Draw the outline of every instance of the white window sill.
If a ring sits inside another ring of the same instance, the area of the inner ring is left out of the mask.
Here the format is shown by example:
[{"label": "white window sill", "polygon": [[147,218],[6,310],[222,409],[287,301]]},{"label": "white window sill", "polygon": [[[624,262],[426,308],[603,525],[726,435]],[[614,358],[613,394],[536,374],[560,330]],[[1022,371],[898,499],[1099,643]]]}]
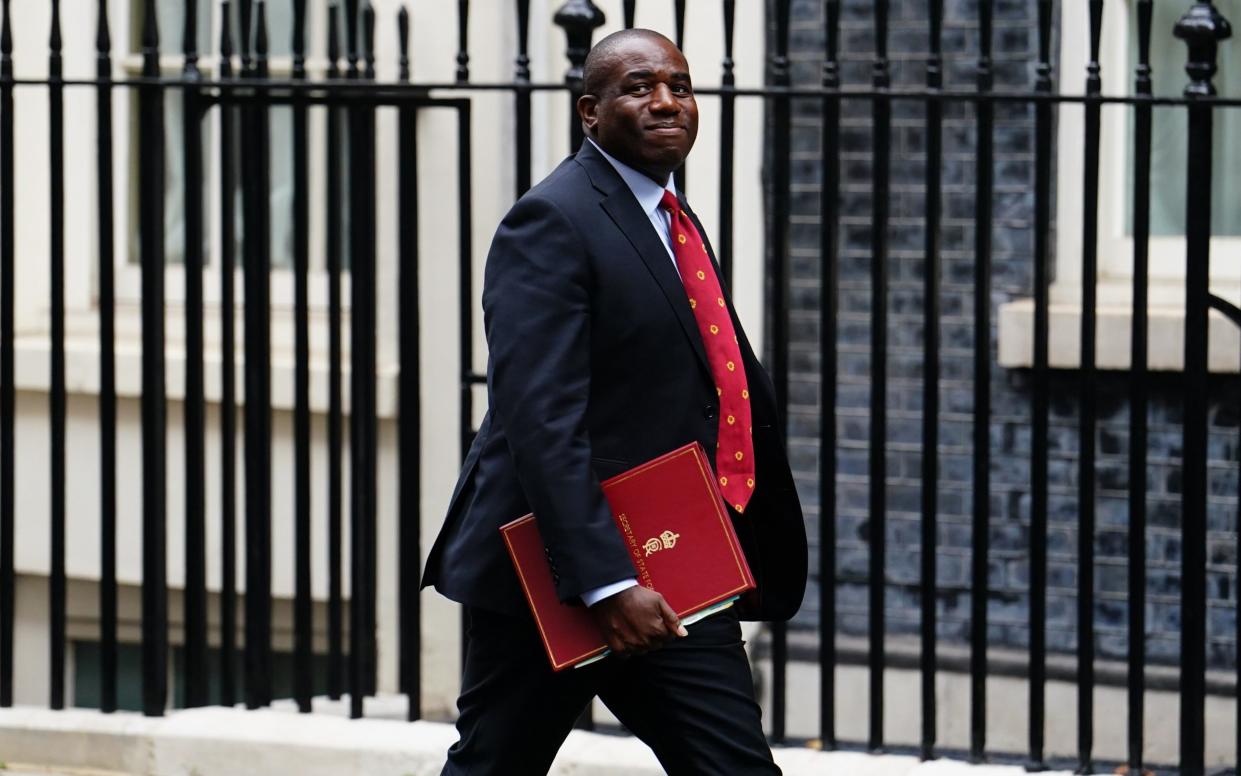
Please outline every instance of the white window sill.
[{"label": "white window sill", "polygon": [[[1000,305],[998,316],[998,362],[1003,368],[1033,367],[1034,317],[1034,300],[1026,298]],[[1184,344],[1184,308],[1151,304],[1148,308],[1148,368],[1153,371],[1179,372],[1183,370]],[[1130,366],[1132,307],[1128,302],[1101,301],[1097,306],[1096,366],[1103,370],[1128,370]],[[1053,301],[1049,308],[1049,364],[1054,369],[1076,369],[1080,367],[1080,344],[1081,302]],[[1217,311],[1210,311],[1208,363],[1210,371],[1220,373],[1236,373],[1241,371],[1241,330]],[[1109,298],[1101,287],[1100,300]],[[1065,299],[1068,295],[1053,294],[1053,298]]]},{"label": "white window sill", "polygon": [[[69,395],[98,395],[100,382],[100,353],[97,318],[93,313],[71,311],[66,321],[66,388]],[[142,357],[140,320],[135,309],[117,306],[115,348],[117,397],[130,399],[141,399]],[[50,390],[50,337],[45,327],[18,330],[15,340],[15,381],[17,390],[44,393]],[[293,411],[295,402],[295,362],[292,344],[283,330],[291,330],[291,316],[274,313],[272,323],[271,368],[271,408],[278,411]],[[166,397],[171,401],[182,401],[185,396],[185,353],[181,313],[170,306],[166,324],[165,357]],[[311,413],[327,414],[329,399],[329,362],[323,336],[313,336],[309,369]],[[205,336],[204,361],[204,394],[209,405],[221,401],[223,360],[217,328],[209,326]],[[377,372],[376,411],[379,418],[396,418],[399,365],[381,353]],[[238,319],[235,358],[235,399],[238,407],[244,406],[244,328]],[[342,343],[345,354],[341,377],[343,412],[348,414],[350,405],[349,331],[346,315]],[[326,330],[326,322],[311,321],[317,335]]]}]

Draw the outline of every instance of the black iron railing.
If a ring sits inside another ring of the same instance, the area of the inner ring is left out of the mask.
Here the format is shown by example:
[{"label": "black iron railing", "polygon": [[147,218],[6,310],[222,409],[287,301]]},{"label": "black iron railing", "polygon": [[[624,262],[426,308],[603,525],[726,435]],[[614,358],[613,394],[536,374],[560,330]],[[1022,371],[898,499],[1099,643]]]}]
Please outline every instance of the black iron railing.
[{"label": "black iron railing", "polygon": [[[65,705],[65,492],[64,91],[89,88],[98,96],[101,708],[117,709],[117,467],[112,93],[128,89],[138,102],[138,249],[142,276],[143,710],[163,714],[169,651],[166,482],[184,476],[186,705],[207,704],[206,401],[204,392],[204,298],[202,272],[186,272],[185,471],[168,472],[165,424],[164,145],[180,142],[184,154],[185,266],[204,267],[203,119],[219,115],[221,301],[223,359],[219,419],[222,558],[220,674],[227,705],[239,670],[250,709],[272,702],[271,108],[292,108],[294,332],[294,695],[301,711],[310,711],[313,651],[309,301],[310,220],[325,219],[329,374],[327,411],[328,690],[362,716],[362,699],[377,690],[377,110],[395,107],[398,123],[399,689],[409,696],[409,718],[419,717],[421,692],[418,568],[420,479],[418,148],[415,129],[421,111],[446,109],[456,115],[461,450],[469,446],[475,389],[471,182],[471,95],[508,92],[512,97],[515,194],[531,187],[534,91],[564,92],[571,101],[581,90],[581,67],[603,13],[590,0],[566,0],[553,21],[567,34],[569,63],[563,82],[534,83],[528,48],[528,0],[515,0],[517,59],[509,82],[469,80],[468,1],[460,0],[455,79],[447,84],[411,81],[408,46],[411,18],[402,8],[395,27],[400,35],[399,79],[375,80],[375,13],[357,0],[329,4],[326,77],[306,72],[306,0],[293,0],[292,76],[270,76],[266,2],[236,0],[240,29],[235,41],[231,0],[223,0],[218,69],[208,77],[198,67],[197,0],[186,0],[182,74],[161,74],[156,0],[143,0],[140,77],[115,78],[106,2],[98,3],[97,77],[67,80],[61,73],[60,3],[53,1],[47,78],[18,80],[14,75],[9,0],[0,23],[0,705],[12,705],[15,568],[15,88],[43,88],[48,96],[51,237],[51,707]],[[1213,114],[1241,104],[1214,96],[1216,43],[1231,33],[1209,1],[1187,3],[1175,33],[1187,42],[1189,83],[1182,95],[1151,96],[1151,0],[1137,0],[1137,66],[1132,97],[1103,96],[1100,64],[1103,0],[1089,0],[1089,65],[1083,95],[1058,94],[1052,68],[1053,0],[1030,0],[1037,7],[1037,62],[1031,89],[998,91],[992,84],[993,2],[979,0],[975,89],[945,89],[942,0],[926,0],[929,55],[923,89],[892,88],[888,56],[889,0],[872,0],[873,76],[869,87],[844,85],[839,54],[842,2],[825,0],[821,83],[794,87],[789,56],[791,0],[771,2],[768,85],[738,89],[734,77],[735,0],[722,0],[721,86],[698,91],[720,101],[719,260],[730,278],[734,264],[736,101],[759,99],[768,111],[769,363],[782,411],[789,403],[791,141],[793,109],[800,101],[822,106],[822,195],[820,213],[818,587],[819,741],[836,748],[836,430],[842,104],[865,103],[871,109],[868,748],[885,748],[887,417],[893,108],[904,101],[925,106],[920,554],[921,754],[936,755],[936,582],[940,403],[941,196],[944,110],[954,104],[972,105],[976,120],[974,222],[990,224],[993,196],[995,110],[1000,105],[1029,106],[1034,113],[1033,353],[1031,379],[1028,762],[1045,766],[1053,118],[1057,105],[1084,105],[1077,628],[1078,765],[1093,762],[1095,444],[1100,386],[1095,365],[1101,108],[1127,105],[1134,118],[1134,259],[1129,434],[1128,767],[1141,772],[1144,751],[1146,446],[1151,115],[1154,106],[1178,107],[1188,118],[1179,770],[1190,776],[1204,773],[1206,691],[1207,332],[1209,309],[1241,323],[1237,307],[1211,294],[1209,282]],[[974,232],[972,322],[974,322],[969,753],[976,760],[989,756],[987,679],[992,385],[992,243],[989,229]],[[236,350],[244,354],[244,665],[236,666]],[[773,625],[770,634],[772,739],[787,739],[788,628]],[[309,127],[324,108],[325,212],[312,216]],[[179,138],[165,131],[165,96],[179,94],[185,116]],[[233,267],[241,263],[245,322],[239,349]],[[349,600],[342,579],[344,521],[349,516]],[[685,0],[675,2],[675,39],[685,37]],[[347,415],[350,483],[347,506],[343,475]],[[344,386],[344,332],[349,329],[349,387]],[[346,270],[351,281],[348,328],[343,319]],[[633,26],[638,3],[623,3],[625,26]],[[582,128],[570,119],[569,137],[577,145]]]}]

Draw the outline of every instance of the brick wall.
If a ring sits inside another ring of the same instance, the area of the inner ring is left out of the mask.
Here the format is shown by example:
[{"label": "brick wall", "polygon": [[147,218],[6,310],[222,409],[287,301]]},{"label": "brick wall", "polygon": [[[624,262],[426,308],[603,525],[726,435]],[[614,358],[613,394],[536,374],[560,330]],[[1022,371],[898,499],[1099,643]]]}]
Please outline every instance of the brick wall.
[{"label": "brick wall", "polygon": [[[916,633],[919,625],[920,490],[925,129],[921,102],[894,103],[890,246],[887,624],[889,633]],[[941,402],[938,561],[939,633],[943,640],[964,642],[969,630],[972,424],[972,308],[975,121],[972,105],[955,103],[945,107],[942,234]],[[838,607],[840,632],[866,633],[868,399],[870,302],[871,104],[856,100],[843,103],[838,428]],[[805,100],[793,108],[791,453],[813,540],[817,530],[819,209],[822,123],[818,100]],[[1030,396],[1028,371],[994,368],[992,378],[989,625],[992,644],[1024,648],[1028,638]],[[1148,655],[1152,661],[1175,662],[1179,651],[1180,521],[1178,458],[1181,444],[1179,379],[1164,374],[1151,380],[1148,561]],[[1127,648],[1127,477],[1128,413],[1126,374],[1101,375],[1098,441],[1095,623],[1101,657],[1124,658]],[[1212,386],[1210,435],[1209,660],[1214,667],[1235,666],[1238,415],[1236,378],[1218,378]],[[1034,139],[1033,109],[999,104],[995,116],[992,321],[999,303],[1032,294]],[[1050,438],[1048,645],[1053,651],[1076,649],[1078,431],[1075,372],[1054,374]],[[1028,88],[1033,82],[1037,30],[1035,0],[996,0],[993,43],[995,88]],[[924,0],[892,0],[889,45],[894,87],[924,85],[928,30]],[[978,45],[976,0],[947,0],[944,36],[946,87],[973,88]],[[847,85],[869,85],[874,44],[871,0],[845,0],[842,12],[842,78]],[[792,54],[795,85],[818,84],[824,47],[821,0],[793,0]],[[796,624],[809,628],[818,620],[816,579]]]}]

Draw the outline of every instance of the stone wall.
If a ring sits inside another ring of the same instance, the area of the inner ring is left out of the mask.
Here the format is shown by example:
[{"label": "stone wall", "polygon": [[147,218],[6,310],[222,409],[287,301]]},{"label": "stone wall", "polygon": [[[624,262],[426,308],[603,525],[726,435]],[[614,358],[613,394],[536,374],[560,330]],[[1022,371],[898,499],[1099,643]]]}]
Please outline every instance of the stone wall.
[{"label": "stone wall", "polygon": [[[919,626],[920,495],[925,125],[923,103],[907,100],[893,103],[888,386],[887,626],[889,634],[916,633]],[[970,622],[974,196],[976,128],[973,105],[957,102],[945,105],[942,231],[941,399],[938,558],[939,633],[943,640],[966,642]],[[871,105],[863,99],[843,102],[838,415],[838,630],[858,636],[866,632],[870,330]],[[989,632],[992,644],[1024,648],[1028,638],[1031,397],[1029,371],[992,367]],[[822,117],[818,100],[803,100],[793,110],[791,452],[813,539],[817,529],[819,231]],[[1181,401],[1179,377],[1165,374],[1152,377],[1150,410],[1147,652],[1151,661],[1176,662],[1179,650]],[[1129,429],[1126,373],[1105,373],[1099,379],[1095,623],[1100,657],[1124,658],[1127,648],[1127,453]],[[992,267],[992,364],[997,305],[1032,294],[1034,195],[1034,114],[1031,106],[996,105]],[[1209,664],[1221,668],[1235,665],[1238,456],[1238,384],[1235,376],[1215,379],[1210,400]],[[1050,437],[1048,647],[1055,652],[1076,650],[1078,471],[1077,372],[1054,374]],[[995,88],[1031,88],[1038,42],[1035,0],[995,0],[993,46]],[[929,32],[925,0],[892,0],[889,43],[894,88],[924,85]],[[978,47],[976,0],[947,0],[943,41],[946,87],[973,89]],[[870,83],[874,41],[871,0],[845,0],[840,23],[843,83],[863,87]],[[821,0],[793,0],[792,54],[795,85],[818,85],[825,46]],[[811,629],[817,621],[817,579],[796,624]]]}]

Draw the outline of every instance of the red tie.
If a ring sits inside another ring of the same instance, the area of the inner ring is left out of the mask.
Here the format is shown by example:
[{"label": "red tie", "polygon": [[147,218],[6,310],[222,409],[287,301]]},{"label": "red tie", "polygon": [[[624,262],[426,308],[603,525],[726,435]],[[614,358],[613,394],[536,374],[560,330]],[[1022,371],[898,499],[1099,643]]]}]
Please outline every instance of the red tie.
[{"label": "red tie", "polygon": [[670,214],[673,253],[706,350],[709,365],[720,400],[720,416],[716,462],[716,470],[722,495],[738,512],[743,512],[756,486],[748,386],[737,337],[704,241],[693,223],[671,191],[665,191],[660,205]]}]

